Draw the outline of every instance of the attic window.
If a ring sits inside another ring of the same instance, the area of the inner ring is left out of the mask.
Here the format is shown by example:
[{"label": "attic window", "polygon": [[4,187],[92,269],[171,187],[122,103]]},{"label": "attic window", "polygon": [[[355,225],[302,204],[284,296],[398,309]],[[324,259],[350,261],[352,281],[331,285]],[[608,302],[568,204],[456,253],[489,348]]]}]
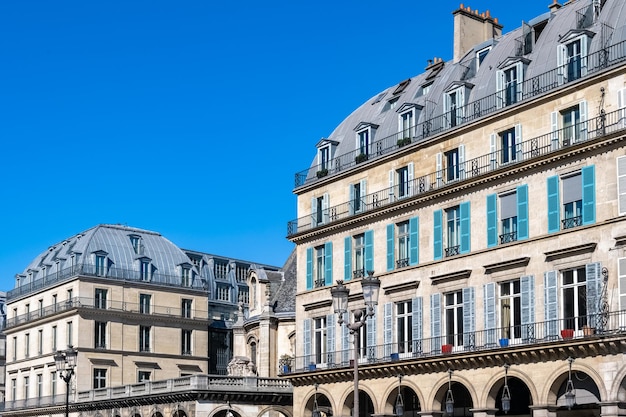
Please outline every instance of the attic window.
[{"label": "attic window", "polygon": [[409,79],[406,80],[401,82],[392,93],[394,95],[400,94],[404,91],[411,81],[410,77]]},{"label": "attic window", "polygon": [[416,99],[418,97],[424,96],[428,94],[431,88],[432,84],[432,82],[431,82],[421,86],[418,90],[416,95]]},{"label": "attic window", "polygon": [[393,109],[397,106],[397,103],[399,99],[399,97],[395,97],[389,100],[388,100],[383,109],[383,111],[385,111]]},{"label": "attic window", "polygon": [[484,59],[490,51],[491,50],[491,46],[481,49],[476,52],[476,69],[480,68],[480,66]]},{"label": "attic window", "polygon": [[373,104],[371,105],[378,103],[385,97],[387,93],[385,92],[382,93],[381,92],[371,104]]}]

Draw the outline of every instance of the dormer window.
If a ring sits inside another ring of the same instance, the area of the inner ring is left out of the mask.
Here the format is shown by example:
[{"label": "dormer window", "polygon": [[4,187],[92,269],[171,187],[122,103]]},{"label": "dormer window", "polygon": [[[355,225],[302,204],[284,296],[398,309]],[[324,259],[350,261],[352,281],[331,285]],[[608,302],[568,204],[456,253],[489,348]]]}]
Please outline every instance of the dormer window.
[{"label": "dormer window", "polygon": [[401,94],[407,87],[410,84],[411,80],[410,78],[406,80],[401,82],[392,93],[394,95]]},{"label": "dormer window", "polygon": [[372,148],[373,138],[375,131],[378,126],[370,123],[360,122],[354,130],[356,131],[356,163],[362,162],[368,159],[368,157],[371,153]]},{"label": "dormer window", "polygon": [[141,240],[141,236],[133,234],[132,233],[129,237],[132,246],[135,253],[135,254],[142,255],[143,253],[143,246]]},{"label": "dormer window", "polygon": [[331,161],[333,157],[338,142],[323,138],[316,146],[318,148],[317,165],[317,177],[320,178],[326,176],[331,167]]},{"label": "dormer window", "polygon": [[186,287],[190,287],[192,282],[192,271],[189,265],[182,265],[181,268],[181,286]]},{"label": "dormer window", "polygon": [[[398,116],[399,126],[399,140],[409,139],[410,143],[410,139],[417,136],[415,130],[417,119],[419,115],[419,111],[423,107],[412,103],[404,103],[398,110],[399,118]],[[406,144],[403,140],[402,145]],[[400,141],[398,144],[400,145]]]},{"label": "dormer window", "polygon": [[387,92],[382,92],[377,96],[371,104],[373,105],[378,103],[386,96]]},{"label": "dormer window", "polygon": [[432,81],[421,86],[418,90],[415,97],[417,98],[423,96],[427,95],[430,91],[431,89],[432,83]]},{"label": "dormer window", "polygon": [[390,110],[391,110],[397,107],[398,99],[399,101],[399,95],[388,100],[385,105],[383,109],[383,112]]},{"label": "dormer window", "polygon": [[140,264],[139,263],[140,271],[140,279],[143,281],[150,281],[152,276],[152,272],[151,259],[147,258],[142,258],[139,260]]},{"label": "dormer window", "polygon": [[587,74],[587,64],[588,44],[593,33],[586,31],[571,31],[561,39],[561,43],[557,47],[557,71],[560,84],[561,83],[569,82],[581,78]]},{"label": "dormer window", "polygon": [[499,108],[514,104],[522,100],[523,94],[524,66],[530,62],[523,58],[507,59],[503,64],[501,64],[496,74],[496,91],[497,99],[496,103]]},{"label": "dormer window", "polygon": [[107,272],[107,253],[103,251],[99,251],[94,253],[94,259],[95,271],[94,271],[96,276],[106,276]]},{"label": "dormer window", "polygon": [[447,128],[454,127],[463,123],[464,119],[466,90],[468,87],[463,82],[462,86],[455,82],[444,94],[444,123]]},{"label": "dormer window", "polygon": [[492,48],[491,46],[481,49],[476,52],[476,69],[480,68],[480,66],[483,61]]}]

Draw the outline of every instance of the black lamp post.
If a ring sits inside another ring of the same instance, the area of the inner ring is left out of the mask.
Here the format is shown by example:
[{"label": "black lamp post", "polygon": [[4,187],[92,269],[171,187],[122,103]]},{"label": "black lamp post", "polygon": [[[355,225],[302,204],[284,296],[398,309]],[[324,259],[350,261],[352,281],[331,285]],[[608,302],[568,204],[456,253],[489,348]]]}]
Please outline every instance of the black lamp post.
[{"label": "black lamp post", "polygon": [[397,396],[395,408],[396,408],[395,413],[397,417],[402,417],[404,413],[404,405],[402,396],[401,391],[401,385],[402,375],[398,375],[399,386],[398,387],[398,396]]},{"label": "black lamp post", "polygon": [[316,383],[315,386],[314,402],[313,404],[312,417],[321,417],[321,414],[318,406],[317,397],[317,393],[319,385],[320,384]]},{"label": "black lamp post", "polygon": [[70,382],[76,366],[78,351],[70,345],[69,345],[67,349],[63,351],[57,351],[54,356],[56,369],[60,376],[66,384],[65,417],[69,417],[69,402]]},{"label": "black lamp post", "polygon": [[568,380],[566,386],[565,399],[566,405],[569,411],[575,404],[575,391],[572,380],[571,376],[572,372],[572,364],[574,360],[572,357],[568,357],[569,369]]},{"label": "black lamp post", "polygon": [[373,276],[374,271],[367,271],[368,276],[362,278],[361,283],[366,310],[358,310],[354,312],[354,323],[349,323],[344,320],[343,315],[347,313],[349,290],[341,280],[337,281],[337,286],[331,289],[331,295],[333,300],[334,312],[338,315],[337,322],[340,326],[344,323],[354,338],[354,394],[353,417],[359,417],[359,396],[358,383],[359,381],[358,368],[359,336],[357,332],[366,322],[367,318],[375,316],[375,308],[378,302],[380,286],[380,280]]},{"label": "black lamp post", "polygon": [[506,415],[507,414],[511,407],[511,397],[510,390],[509,390],[507,377],[508,371],[510,365],[506,364],[504,364],[505,373],[505,377],[503,391],[501,399],[502,407],[502,411],[504,411]]},{"label": "black lamp post", "polygon": [[453,371],[450,369],[448,370],[449,378],[449,387],[446,395],[445,406],[445,410],[447,415],[452,415],[454,411],[454,400],[451,388],[451,379]]}]

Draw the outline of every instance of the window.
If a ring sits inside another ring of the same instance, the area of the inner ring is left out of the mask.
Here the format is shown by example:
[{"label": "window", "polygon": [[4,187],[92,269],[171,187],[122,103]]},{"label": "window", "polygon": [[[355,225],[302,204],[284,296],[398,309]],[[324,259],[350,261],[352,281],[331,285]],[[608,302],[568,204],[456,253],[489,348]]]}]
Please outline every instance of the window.
[{"label": "window", "polygon": [[521,302],[520,279],[516,280],[500,283],[499,287],[500,293],[500,314],[502,333],[502,338],[516,339],[521,337],[521,326],[522,322],[521,317]]},{"label": "window", "polygon": [[366,180],[362,180],[350,185],[350,214],[354,214],[359,213],[367,209],[366,202]]},{"label": "window", "polygon": [[331,242],[328,242],[323,245],[312,248],[307,248],[306,257],[307,257],[306,262],[307,267],[306,272],[306,279],[307,289],[311,289],[332,284],[332,257],[333,251]]},{"label": "window", "polygon": [[313,342],[314,340],[315,363],[321,363],[325,362],[326,345],[327,343],[326,339],[327,335],[326,328],[326,317],[319,317],[314,319],[314,335]]},{"label": "window", "polygon": [[573,269],[562,271],[562,316],[565,320],[564,326],[569,329],[580,330],[583,326],[587,324],[587,302],[586,267],[581,267]]},{"label": "window", "polygon": [[447,246],[445,250],[445,255],[446,257],[460,254],[460,206],[455,206],[446,210],[446,228]]},{"label": "window", "polygon": [[192,286],[191,285],[191,268],[182,265],[181,270],[181,286],[186,287]]},{"label": "window", "polygon": [[31,334],[27,333],[25,335],[25,347],[24,351],[25,355],[25,358],[28,358],[30,355],[30,335]]},{"label": "window", "polygon": [[228,269],[228,263],[226,262],[219,261],[215,261],[215,274],[216,278],[221,279],[225,279],[227,275]]},{"label": "window", "polygon": [[436,174],[437,178],[437,186],[442,186],[446,183],[454,182],[460,179],[464,179],[465,173],[465,152],[464,145],[460,145],[458,148],[452,149],[444,153],[438,153],[437,156],[436,166],[437,172]]},{"label": "window", "polygon": [[512,63],[510,60],[506,60],[496,74],[497,107],[502,107],[514,104],[522,100],[523,86],[524,62],[520,61]]},{"label": "window", "polygon": [[[587,70],[587,36],[583,35],[566,43],[558,45],[557,62],[559,78],[561,82],[569,82],[580,78],[586,74]],[[563,39],[568,40],[567,34]]]},{"label": "window", "polygon": [[501,163],[504,164],[517,160],[518,146],[521,151],[521,144],[516,143],[516,132],[514,128],[503,131],[499,134],[501,143]]},{"label": "window", "polygon": [[396,88],[392,93],[393,95],[400,94],[403,92],[410,83],[411,81],[410,77],[409,79],[402,81]]},{"label": "window", "polygon": [[231,289],[230,285],[224,284],[217,284],[216,290],[217,292],[216,296],[217,300],[224,301],[230,301],[230,297]]},{"label": "window", "polygon": [[94,307],[97,309],[106,309],[107,307],[107,290],[105,289],[96,288],[95,291],[95,303]]},{"label": "window", "polygon": [[368,154],[369,156],[370,142],[370,131],[368,128],[357,133],[358,141],[358,154],[367,156]]},{"label": "window", "polygon": [[548,178],[548,231],[553,232],[557,231],[594,223],[595,221],[595,174],[594,165],[583,168],[578,172],[568,174],[561,177],[555,176]]},{"label": "window", "polygon": [[140,370],[139,372],[138,370],[138,382],[146,382],[151,380],[151,372],[149,371],[144,371]]},{"label": "window", "polygon": [[52,326],[52,335],[51,339],[52,345],[52,351],[55,352],[56,352],[57,348],[57,326],[55,325],[56,326]]},{"label": "window", "polygon": [[52,297],[53,310],[56,312],[57,310],[57,294],[53,294]]},{"label": "window", "polygon": [[323,287],[325,284],[325,278],[324,274],[325,270],[325,246],[320,246],[315,248],[315,287]]},{"label": "window", "polygon": [[432,84],[432,83],[433,82],[422,85],[418,90],[415,98],[427,95],[430,91]]},{"label": "window", "polygon": [[[445,257],[461,254],[468,253],[471,247],[470,230],[470,202],[463,202],[457,206],[451,207],[445,210],[445,223],[444,220],[444,210],[438,210],[434,212],[434,260],[442,259],[445,253]],[[444,243],[447,245],[444,252]]]},{"label": "window", "polygon": [[151,314],[151,295],[149,294],[140,294],[139,297],[139,312],[142,314]]},{"label": "window", "polygon": [[478,69],[482,63],[486,56],[487,56],[491,49],[491,47],[487,47],[479,50],[476,53],[476,68]]},{"label": "window", "polygon": [[250,358],[253,364],[256,364],[257,362],[257,345],[255,341],[252,341],[250,344]]},{"label": "window", "polygon": [[330,219],[329,214],[329,195],[330,194],[326,193],[321,196],[312,198],[312,225],[313,227],[327,223]]},{"label": "window", "polygon": [[500,242],[501,244],[515,241],[517,240],[517,225],[518,221],[517,214],[517,199],[516,193],[507,193],[509,194],[502,195],[500,199],[501,215],[501,227]]},{"label": "window", "polygon": [[38,300],[38,313],[39,317],[43,317],[44,314],[43,299],[39,299],[41,300]]},{"label": "window", "polygon": [[106,375],[107,371],[106,369],[98,368],[94,368],[93,371],[93,389],[97,389],[106,388]]},{"label": "window", "polygon": [[192,343],[191,345],[192,337],[192,330],[182,329],[181,342],[181,354],[184,355],[191,355],[192,353]]},{"label": "window", "polygon": [[489,248],[498,244],[504,244],[528,238],[528,185],[522,185],[513,190],[507,191],[498,195],[492,194],[487,196],[487,244]]},{"label": "window", "polygon": [[41,374],[37,374],[36,376],[36,380],[37,398],[39,398],[43,397],[43,375]]},{"label": "window", "polygon": [[181,316],[185,318],[191,318],[192,310],[192,299],[182,299],[181,304]]},{"label": "window", "polygon": [[12,357],[13,361],[16,361],[17,357],[17,338],[15,335],[13,338],[13,343],[12,348],[13,346],[13,352]]},{"label": "window", "polygon": [[398,353],[405,353],[412,352],[412,341],[413,337],[412,332],[412,301],[404,301],[402,302],[396,303],[396,340],[398,348]]},{"label": "window", "polygon": [[399,268],[404,267],[409,265],[409,242],[410,238],[409,229],[409,221],[399,223],[397,226],[398,234],[398,252],[397,256],[396,267]]},{"label": "window", "polygon": [[400,139],[407,138],[412,138],[417,135],[415,135],[415,130],[416,120],[415,107],[403,112],[399,114],[399,130],[400,134],[399,137]]},{"label": "window", "polygon": [[390,110],[395,109],[397,106],[399,99],[399,97],[393,97],[387,101],[382,111],[384,112]]},{"label": "window", "polygon": [[141,260],[140,263],[140,279],[143,281],[150,281],[151,277],[151,268],[150,261],[146,260]]},{"label": "window", "polygon": [[58,372],[54,371],[50,373],[50,394],[53,398],[54,397],[57,395],[57,373]]},{"label": "window", "polygon": [[25,399],[29,398],[29,376],[24,376],[23,383],[24,381],[23,392],[23,398]]},{"label": "window", "polygon": [[39,329],[38,332],[38,337],[37,342],[38,350],[37,348],[38,354],[39,355],[41,355],[43,352],[43,329]]},{"label": "window", "polygon": [[72,321],[68,321],[66,324],[67,334],[67,345],[74,345],[73,340],[73,325]]},{"label": "window", "polygon": [[387,270],[390,271],[396,268],[402,268],[411,265],[416,265],[419,261],[419,219],[417,216],[404,221],[394,224],[387,225]]},{"label": "window", "polygon": [[137,254],[142,255],[143,253],[143,247],[141,243],[141,237],[138,235],[129,235],[129,237],[130,241],[136,255]]},{"label": "window", "polygon": [[106,332],[107,322],[101,322],[95,321],[94,347],[97,349],[106,349]]},{"label": "window", "polygon": [[[368,348],[367,325],[371,322],[369,318],[363,325],[363,326],[358,329],[353,337],[358,337],[359,344],[359,348],[358,355],[359,359],[363,359],[368,357]],[[353,316],[352,322],[354,322],[354,312],[351,312],[352,318]]]},{"label": "window", "polygon": [[145,326],[141,325],[139,329],[139,351],[142,352],[150,352],[150,346],[151,348],[150,342],[151,326]]},{"label": "window", "polygon": [[355,279],[365,277],[365,234],[360,234],[353,237],[353,241],[354,253],[354,267],[353,276]]},{"label": "window", "polygon": [[247,287],[240,286],[239,288],[238,286],[238,294],[237,298],[238,302],[246,304],[249,304],[249,291]]},{"label": "window", "polygon": [[465,94],[465,85],[457,88],[444,94],[444,107],[445,123],[448,128],[457,126],[463,122],[464,118]]},{"label": "window", "polygon": [[106,259],[105,255],[100,254],[96,254],[95,257],[95,274],[98,276],[105,276],[106,274]]},{"label": "window", "polygon": [[67,295],[66,299],[68,304],[71,306],[73,301],[73,288],[72,290],[71,288],[67,290]]},{"label": "window", "polygon": [[446,342],[449,344],[458,346],[463,344],[463,300],[462,291],[458,291],[445,294],[445,315],[446,337]]}]

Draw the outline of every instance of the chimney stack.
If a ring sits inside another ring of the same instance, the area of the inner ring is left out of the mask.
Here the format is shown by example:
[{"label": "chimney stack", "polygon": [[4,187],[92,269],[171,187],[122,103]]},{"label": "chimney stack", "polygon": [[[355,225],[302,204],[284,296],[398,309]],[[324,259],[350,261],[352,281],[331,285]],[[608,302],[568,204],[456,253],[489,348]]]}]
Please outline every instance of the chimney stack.
[{"label": "chimney stack", "polygon": [[503,26],[498,23],[498,19],[491,16],[489,10],[481,13],[477,10],[472,10],[469,6],[465,8],[462,3],[457,11],[453,11],[454,21],[454,62],[458,62],[474,46],[493,38],[501,36]]},{"label": "chimney stack", "polygon": [[553,12],[561,8],[563,6],[557,2],[559,1],[557,0],[553,0],[553,3],[548,6],[550,11]]}]

